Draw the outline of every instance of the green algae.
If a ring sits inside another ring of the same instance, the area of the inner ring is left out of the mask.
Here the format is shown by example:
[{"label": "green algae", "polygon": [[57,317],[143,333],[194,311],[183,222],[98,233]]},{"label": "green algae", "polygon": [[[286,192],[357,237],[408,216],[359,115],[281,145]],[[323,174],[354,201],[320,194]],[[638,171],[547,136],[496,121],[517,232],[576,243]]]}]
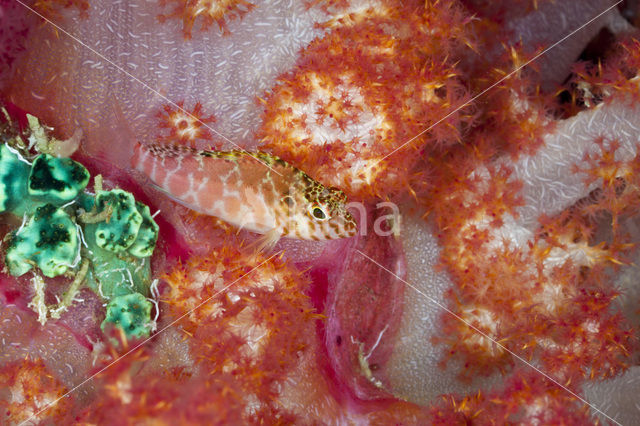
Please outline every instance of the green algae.
[{"label": "green algae", "polygon": [[[94,178],[94,194],[86,190],[91,174],[81,163],[68,158],[59,158],[42,149],[39,154],[32,154],[18,136],[2,133],[0,148],[0,214],[17,216],[11,222],[21,225],[7,234],[5,249],[5,264],[9,273],[15,277],[31,272],[36,295],[30,305],[38,314],[40,322],[44,324],[48,318],[58,318],[74,301],[74,297],[83,286],[89,288],[107,302],[107,317],[102,324],[112,323],[123,329],[128,337],[148,336],[153,329],[150,317],[151,305],[147,298],[152,280],[150,261],[158,238],[159,228],[150,213],[149,207],[135,199],[131,193],[118,188],[103,191],[101,175]],[[47,282],[41,276],[51,278],[63,275],[74,279],[67,292],[57,305],[46,305],[44,296]],[[55,141],[34,116],[30,116],[31,137],[36,139],[35,149],[48,148]]]},{"label": "green algae", "polygon": [[80,257],[78,236],[76,226],[69,216],[65,211],[50,204],[46,204],[37,208],[34,215],[12,235],[6,255],[6,263],[11,274],[15,276],[23,275],[35,266],[39,268],[43,275],[50,277],[55,277],[63,274],[77,265]]},{"label": "green algae", "polygon": [[27,197],[27,182],[30,166],[22,160],[20,158],[17,153],[11,150],[8,145],[2,144],[0,147],[0,212],[13,211],[17,213],[21,216],[23,212],[24,208],[22,204]]},{"label": "green algae", "polygon": [[152,303],[139,293],[132,293],[125,295],[117,296],[108,303],[106,310],[106,317],[100,326],[104,330],[108,324],[112,324],[123,330],[128,339],[133,338],[137,338],[148,337],[155,326],[150,318]]},{"label": "green algae", "polygon": [[51,203],[57,203],[62,204],[70,201],[74,199],[84,190],[88,183],[90,175],[86,168],[79,163],[68,158],[57,158],[47,154],[42,154],[34,159],[28,179],[28,192],[31,197],[44,200]]}]

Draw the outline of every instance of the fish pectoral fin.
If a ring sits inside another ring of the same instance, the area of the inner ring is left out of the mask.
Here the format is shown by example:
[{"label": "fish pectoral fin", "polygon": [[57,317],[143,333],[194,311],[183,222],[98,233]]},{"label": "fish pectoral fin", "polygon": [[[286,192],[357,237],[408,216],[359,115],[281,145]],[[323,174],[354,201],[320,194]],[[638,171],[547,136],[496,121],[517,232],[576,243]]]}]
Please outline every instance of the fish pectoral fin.
[{"label": "fish pectoral fin", "polygon": [[274,228],[258,238],[244,248],[247,251],[253,253],[263,252],[267,253],[271,251],[279,240],[282,234],[278,229]]}]

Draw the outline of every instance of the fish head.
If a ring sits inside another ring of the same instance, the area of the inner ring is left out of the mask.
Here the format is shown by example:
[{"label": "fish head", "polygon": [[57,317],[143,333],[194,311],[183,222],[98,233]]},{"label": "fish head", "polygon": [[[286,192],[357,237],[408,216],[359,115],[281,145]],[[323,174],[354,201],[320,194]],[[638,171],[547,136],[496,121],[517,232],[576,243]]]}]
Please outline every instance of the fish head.
[{"label": "fish head", "polygon": [[304,185],[292,188],[281,200],[282,208],[287,212],[288,220],[287,232],[298,238],[313,240],[325,240],[347,238],[357,234],[357,223],[347,209],[347,198],[343,191],[336,188],[327,187],[307,177],[304,181]]}]

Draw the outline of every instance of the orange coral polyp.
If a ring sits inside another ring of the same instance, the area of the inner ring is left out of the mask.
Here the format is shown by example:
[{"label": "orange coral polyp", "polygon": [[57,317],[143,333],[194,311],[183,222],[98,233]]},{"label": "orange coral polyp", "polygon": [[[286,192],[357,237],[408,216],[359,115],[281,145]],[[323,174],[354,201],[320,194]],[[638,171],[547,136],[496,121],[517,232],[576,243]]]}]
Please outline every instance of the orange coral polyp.
[{"label": "orange coral polyp", "polygon": [[[303,51],[297,67],[293,72],[280,78],[280,83],[266,98],[263,125],[258,133],[265,147],[308,172],[319,180],[361,196],[391,195],[408,190],[412,169],[421,157],[415,153],[424,148],[434,149],[456,142],[459,136],[457,127],[462,115],[454,112],[444,122],[425,133],[421,133],[462,103],[464,89],[457,79],[457,71],[446,59],[448,53],[430,42],[431,33],[422,24],[421,17],[395,9],[371,8],[325,23],[331,30],[327,35],[314,41]],[[409,146],[387,158],[387,155],[408,142]]]},{"label": "orange coral polyp", "polygon": [[253,407],[257,404],[262,409],[281,411],[277,403],[278,390],[298,365],[302,351],[313,342],[315,315],[309,298],[304,294],[308,283],[301,273],[278,258],[269,259],[261,254],[250,255],[227,245],[212,250],[206,257],[194,257],[184,264],[176,266],[165,278],[171,289],[167,299],[171,315],[180,319],[180,325],[188,334],[193,357],[206,375],[214,379],[220,375],[229,374],[236,378],[234,383],[242,389],[245,402]]},{"label": "orange coral polyp", "polygon": [[46,18],[48,19],[57,20],[61,17],[60,10],[74,8],[83,13],[89,9],[89,0],[36,0],[33,4],[33,8]]},{"label": "orange coral polyp", "polygon": [[[508,169],[489,166],[482,153],[470,154],[477,162],[473,172],[462,166],[459,171],[447,169],[430,202],[442,247],[442,260],[455,284],[449,295],[451,310],[523,358],[539,357],[544,362],[544,371],[566,381],[586,377],[609,377],[626,369],[633,344],[631,327],[620,316],[608,311],[616,294],[606,283],[605,267],[621,265],[632,246],[617,227],[620,215],[638,208],[640,201],[637,178],[638,156],[628,161],[615,161],[617,144],[600,142],[600,155],[588,155],[577,171],[587,177],[587,184],[600,182],[602,187],[555,217],[541,217],[539,229],[532,232],[517,224],[517,211],[522,202],[520,197],[521,185]],[[442,340],[448,344],[447,356],[462,359],[467,369],[463,376],[505,367],[511,363],[511,357],[477,336],[474,330],[454,317],[445,316]],[[606,243],[592,240],[597,227],[603,225],[594,217],[603,212],[611,215],[611,236]],[[604,341],[616,341],[617,345],[607,346]]]},{"label": "orange coral polyp", "polygon": [[196,21],[200,18],[202,31],[206,31],[215,22],[225,35],[229,33],[227,26],[228,22],[241,17],[253,9],[255,5],[245,0],[161,0],[159,5],[163,8],[172,3],[177,3],[174,7],[173,11],[168,15],[158,15],[161,22],[168,18],[177,18],[182,20],[185,38],[192,38],[192,31]]},{"label": "orange coral polyp", "polygon": [[[12,425],[24,422],[44,422],[56,419],[60,420],[69,409],[72,401],[67,397],[55,402],[67,392],[66,388],[56,379],[50,373],[42,360],[32,360],[27,359],[20,361],[6,364],[0,368],[0,381],[3,385],[3,390],[8,392],[8,399],[0,395],[0,420],[8,420]],[[47,408],[48,403],[53,405]]]},{"label": "orange coral polyp", "polygon": [[[174,105],[168,104],[163,106],[161,110],[155,115],[159,121],[158,126],[161,130],[158,136],[162,139],[166,139],[173,143],[179,142],[180,143],[187,143],[194,148],[197,141],[213,141],[212,135],[207,126],[216,121],[214,115],[206,116],[203,112],[203,107],[198,101],[190,112],[185,108],[182,100]],[[162,130],[168,129],[168,132]]]},{"label": "orange coral polyp", "polygon": [[462,424],[470,422],[477,422],[484,424],[483,420],[491,419],[509,424],[514,423],[523,424],[591,424],[591,418],[588,407],[571,394],[538,373],[530,370],[518,370],[507,380],[503,389],[484,393],[479,391],[475,394],[463,397],[447,395],[442,397],[441,402],[431,409],[432,424],[444,425],[451,424]]}]

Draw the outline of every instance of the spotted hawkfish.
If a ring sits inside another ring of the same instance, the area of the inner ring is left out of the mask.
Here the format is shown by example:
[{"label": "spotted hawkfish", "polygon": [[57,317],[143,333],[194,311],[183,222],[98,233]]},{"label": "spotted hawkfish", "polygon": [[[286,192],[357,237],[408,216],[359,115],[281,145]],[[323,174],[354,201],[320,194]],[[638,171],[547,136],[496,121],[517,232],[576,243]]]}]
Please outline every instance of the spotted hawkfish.
[{"label": "spotted hawkfish", "polygon": [[217,217],[239,228],[263,234],[260,249],[273,246],[281,236],[309,240],[319,240],[336,239],[354,236],[357,231],[356,223],[346,208],[347,197],[341,190],[324,186],[297,168],[276,156],[263,152],[198,150],[184,146],[137,143],[131,166],[147,175],[155,185],[179,203],[197,212]]}]

